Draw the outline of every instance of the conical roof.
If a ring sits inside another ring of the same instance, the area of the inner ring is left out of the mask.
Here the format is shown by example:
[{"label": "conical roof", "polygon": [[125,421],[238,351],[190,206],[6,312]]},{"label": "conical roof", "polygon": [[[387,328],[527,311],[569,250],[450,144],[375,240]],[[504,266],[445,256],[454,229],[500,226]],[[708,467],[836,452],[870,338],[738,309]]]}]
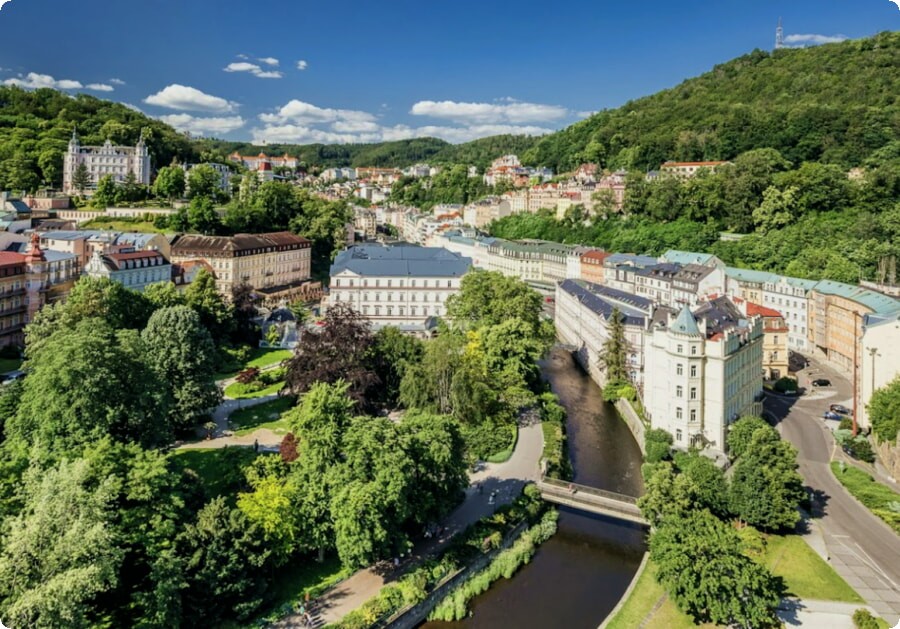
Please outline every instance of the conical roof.
[{"label": "conical roof", "polygon": [[687,305],[684,305],[676,319],[670,327],[670,330],[682,334],[696,336],[702,336],[694,316]]}]

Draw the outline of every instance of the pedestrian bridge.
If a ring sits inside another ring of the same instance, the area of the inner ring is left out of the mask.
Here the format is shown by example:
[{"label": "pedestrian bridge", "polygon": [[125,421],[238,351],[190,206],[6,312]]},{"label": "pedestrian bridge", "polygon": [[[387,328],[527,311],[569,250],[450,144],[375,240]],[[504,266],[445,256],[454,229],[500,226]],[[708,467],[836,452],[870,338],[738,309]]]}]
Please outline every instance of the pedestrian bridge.
[{"label": "pedestrian bridge", "polygon": [[619,519],[644,525],[648,525],[636,504],[636,498],[587,486],[567,482],[542,476],[536,484],[544,500],[588,512]]}]

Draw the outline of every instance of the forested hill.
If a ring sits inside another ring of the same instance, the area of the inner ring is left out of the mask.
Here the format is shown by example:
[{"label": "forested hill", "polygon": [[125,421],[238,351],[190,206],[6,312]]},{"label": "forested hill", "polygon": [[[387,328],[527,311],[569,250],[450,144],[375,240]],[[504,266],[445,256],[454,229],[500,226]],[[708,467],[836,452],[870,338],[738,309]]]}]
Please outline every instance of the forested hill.
[{"label": "forested hill", "polygon": [[157,167],[167,165],[175,158],[184,161],[195,153],[189,140],[169,126],[123,105],[84,94],[71,95],[51,89],[27,91],[17,87],[0,86],[0,189],[31,190],[49,184],[57,187],[61,186],[63,157],[73,130],[76,126],[83,144],[102,144],[107,138],[117,144],[135,145],[143,130],[154,163]]},{"label": "forested hill", "polygon": [[667,90],[597,114],[556,133],[544,137],[522,157],[528,163],[566,171],[585,161],[597,161],[608,167],[645,170],[658,168],[664,160],[729,160],[746,151],[764,147],[775,148],[791,162],[818,161],[849,167],[858,165],[875,150],[900,136],[900,32],[885,32],[874,37],[802,49],[783,49],[772,52],[756,51],[715,67],[712,71]]},{"label": "forested hill", "polygon": [[245,142],[234,142],[218,140],[200,140],[196,142],[197,149],[219,151],[226,155],[235,150],[243,154],[254,155],[262,151],[271,154],[288,153],[299,157],[300,161],[311,167],[325,168],[353,166],[404,167],[420,162],[439,164],[458,163],[475,165],[483,169],[499,156],[510,153],[520,154],[534,146],[539,139],[530,136],[498,135],[455,145],[436,138],[423,138],[367,144],[312,144],[308,145],[270,144],[264,147]]}]

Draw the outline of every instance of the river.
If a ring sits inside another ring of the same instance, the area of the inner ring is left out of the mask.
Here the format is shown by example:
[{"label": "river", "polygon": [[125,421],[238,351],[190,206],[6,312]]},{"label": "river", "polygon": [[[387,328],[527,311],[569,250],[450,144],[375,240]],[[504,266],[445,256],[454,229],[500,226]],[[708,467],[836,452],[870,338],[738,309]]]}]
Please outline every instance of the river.
[{"label": "river", "polygon": [[[560,509],[558,533],[541,546],[530,563],[519,570],[511,580],[501,579],[470,604],[473,613],[466,620],[454,623],[430,622],[421,626],[429,629],[448,629],[456,627],[471,629],[516,627],[521,629],[560,627],[571,629],[596,629],[618,602],[636,571],[645,550],[645,531],[639,526],[607,518],[586,514],[564,507]],[[568,413],[568,444],[575,475],[575,482],[625,494],[639,495],[644,491],[640,473],[641,457],[640,451],[625,423],[617,417],[612,406],[603,401],[599,387],[580,369],[568,352],[556,349],[541,364],[542,372]]]}]

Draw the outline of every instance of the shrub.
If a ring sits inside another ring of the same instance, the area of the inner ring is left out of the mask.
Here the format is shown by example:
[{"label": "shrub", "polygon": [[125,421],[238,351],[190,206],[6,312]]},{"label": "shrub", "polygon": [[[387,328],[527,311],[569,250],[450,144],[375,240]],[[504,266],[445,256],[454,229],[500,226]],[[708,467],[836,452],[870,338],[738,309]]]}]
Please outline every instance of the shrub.
[{"label": "shrub", "polygon": [[857,629],[879,629],[879,625],[875,617],[866,609],[859,609],[854,612],[852,619],[854,624]]},{"label": "shrub", "polygon": [[671,434],[661,429],[650,429],[645,435],[645,461],[648,463],[656,463],[671,458],[671,448],[673,441]]},{"label": "shrub", "polygon": [[852,431],[852,420],[847,417],[843,417],[839,423],[839,430],[843,430]]},{"label": "shrub", "polygon": [[238,382],[245,385],[250,383],[256,380],[260,376],[260,372],[259,368],[255,367],[250,367],[238,373],[235,379]]},{"label": "shrub", "polygon": [[773,388],[778,392],[783,393],[789,391],[798,391],[798,384],[796,379],[785,376],[781,378],[774,383]]},{"label": "shrub", "polygon": [[851,456],[867,463],[873,463],[875,460],[875,455],[869,442],[864,436],[857,436],[856,438],[849,441],[846,445]]}]

